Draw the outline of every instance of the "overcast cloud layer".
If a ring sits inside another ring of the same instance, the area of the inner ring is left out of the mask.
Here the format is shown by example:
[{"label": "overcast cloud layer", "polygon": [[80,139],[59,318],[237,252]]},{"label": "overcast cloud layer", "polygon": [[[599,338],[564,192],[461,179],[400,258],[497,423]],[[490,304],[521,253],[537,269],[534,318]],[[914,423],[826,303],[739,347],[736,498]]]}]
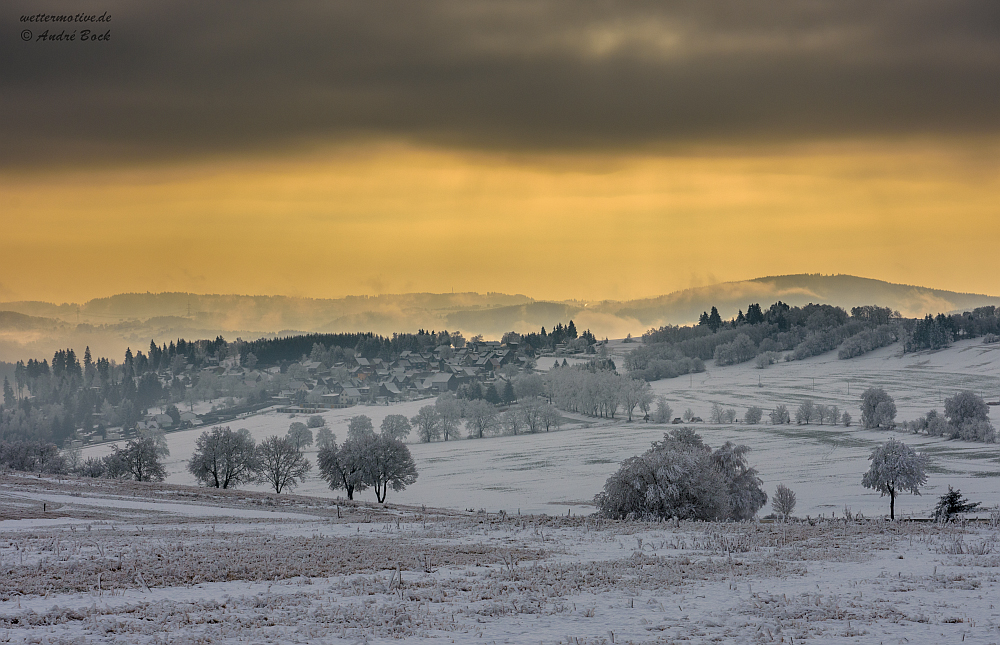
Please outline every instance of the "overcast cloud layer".
[{"label": "overcast cloud layer", "polygon": [[[890,135],[994,134],[1000,124],[1000,2],[741,2],[539,2],[454,0],[322,2],[273,1],[5,2],[0,47],[0,163],[7,166],[86,161],[154,160],[340,143],[368,137],[402,139],[426,144],[500,150],[630,150],[678,143],[779,141]],[[21,15],[65,10],[70,3],[74,11],[112,12],[111,44],[21,42]]]}]

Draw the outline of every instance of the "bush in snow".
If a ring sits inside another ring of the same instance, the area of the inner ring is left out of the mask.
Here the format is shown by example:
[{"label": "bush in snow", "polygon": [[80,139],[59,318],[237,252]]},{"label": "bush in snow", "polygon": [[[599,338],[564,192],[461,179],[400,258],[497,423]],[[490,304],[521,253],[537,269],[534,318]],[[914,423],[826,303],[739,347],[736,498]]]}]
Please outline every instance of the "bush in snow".
[{"label": "bush in snow", "polygon": [[752,518],[767,500],[756,471],[747,465],[745,456],[749,448],[728,442],[714,452],[692,430],[685,428],[665,434],[662,441],[654,443],[645,454],[625,460],[618,472],[608,479],[602,492],[594,500],[603,515],[614,518],[636,517],[711,520],[742,520]]},{"label": "bush in snow", "polygon": [[744,418],[745,422],[749,424],[758,424],[762,420],[763,412],[761,408],[757,406],[750,406],[745,413]]}]

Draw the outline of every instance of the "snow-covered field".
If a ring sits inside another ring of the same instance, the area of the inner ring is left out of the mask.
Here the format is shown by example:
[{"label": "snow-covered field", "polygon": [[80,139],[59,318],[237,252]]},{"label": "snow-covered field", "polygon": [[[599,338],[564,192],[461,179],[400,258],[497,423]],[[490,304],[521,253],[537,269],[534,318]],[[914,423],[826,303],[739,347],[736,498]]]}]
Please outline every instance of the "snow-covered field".
[{"label": "snow-covered field", "polygon": [[576,644],[702,642],[751,643],[996,643],[1000,638],[998,529],[988,524],[971,526],[833,520],[791,524],[637,523],[600,521],[593,518],[486,514],[342,503],[316,498],[95,480],[54,481],[25,476],[0,476],[0,641],[16,643],[393,643],[401,639],[430,643]]},{"label": "snow-covered field", "polygon": [[[272,495],[262,485],[236,491],[197,488],[184,467],[203,428],[170,434],[166,484],[0,476],[0,642],[64,643],[395,642],[401,638],[433,643],[575,644],[705,642],[999,643],[1000,639],[998,513],[982,512],[984,522],[968,526],[884,521],[888,502],[859,485],[871,447],[888,438],[888,433],[825,425],[694,425],[713,447],[729,439],[747,445],[769,493],[782,482],[798,493],[797,516],[811,520],[788,524],[627,523],[595,519],[590,501],[620,462],[676,426],[579,418],[555,433],[410,445],[420,474],[417,482],[379,507],[365,492],[353,504],[341,499],[314,473],[292,494]],[[824,356],[758,370],[746,364],[653,384],[679,414],[687,407],[706,419],[712,402],[743,412],[748,405],[796,407],[806,397],[857,414],[857,397],[866,386],[881,385],[896,399],[901,421],[923,414],[960,389],[973,389],[992,402],[1000,398],[1000,348],[965,341],[946,351],[902,356],[894,346],[850,362]],[[895,433],[933,456],[933,466],[924,496],[903,495],[896,502],[900,516],[925,517],[948,484],[995,509],[1000,478],[1000,447]],[[367,413],[378,427],[386,414],[412,415],[430,400],[395,405],[328,411],[326,421],[342,439],[350,416]],[[293,419],[272,412],[240,420],[256,439],[285,432]],[[846,520],[845,507],[870,519]],[[94,446],[84,456],[105,454],[110,447]]]},{"label": "snow-covered field", "polygon": [[[388,494],[391,502],[456,509],[557,514],[593,512],[590,502],[622,460],[641,452],[675,426],[578,418],[560,431],[533,435],[410,445],[419,473],[419,480],[405,492]],[[784,403],[792,412],[804,398],[838,406],[858,420],[858,394],[871,385],[883,386],[896,400],[900,420],[911,419],[933,408],[943,411],[942,399],[966,388],[979,392],[989,401],[1000,400],[1000,347],[964,340],[948,350],[899,356],[898,344],[849,361],[837,360],[834,353],[759,370],[748,364],[723,368],[710,367],[707,373],[652,383],[655,392],[665,394],[678,417],[687,407],[706,420],[712,403],[735,408],[740,416],[750,404],[767,409]],[[888,438],[889,433],[826,425],[693,425],[712,447],[728,440],[751,445],[750,462],[756,466],[769,494],[779,482],[796,491],[800,516],[841,514],[845,506],[871,517],[888,511],[887,500],[859,486],[872,447]],[[904,495],[897,500],[897,513],[928,517],[937,497],[951,485],[973,500],[995,505],[1000,487],[1000,445],[988,445],[897,433],[896,437],[929,453],[934,461],[924,496]],[[347,418],[361,413],[372,417],[376,429],[387,414],[413,415],[432,399],[385,406],[359,406],[323,414],[341,441],[346,435]],[[168,483],[194,484],[185,467],[203,427],[167,435],[171,455],[167,459]],[[293,419],[273,412],[243,419],[230,426],[247,428],[258,441],[272,434],[284,434]],[[314,496],[337,497],[314,472],[295,492]],[[104,455],[111,449],[106,445],[85,449],[84,456]],[[362,501],[375,499],[370,491],[357,495]]]}]

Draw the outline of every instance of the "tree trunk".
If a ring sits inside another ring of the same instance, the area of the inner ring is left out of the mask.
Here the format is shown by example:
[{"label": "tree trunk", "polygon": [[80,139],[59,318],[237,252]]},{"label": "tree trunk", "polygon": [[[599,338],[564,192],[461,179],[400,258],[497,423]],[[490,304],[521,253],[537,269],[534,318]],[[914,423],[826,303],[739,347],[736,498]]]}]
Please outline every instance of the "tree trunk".
[{"label": "tree trunk", "polygon": [[890,488],[889,493],[890,491],[890,519],[894,521],[894,507],[895,495],[894,490]]}]

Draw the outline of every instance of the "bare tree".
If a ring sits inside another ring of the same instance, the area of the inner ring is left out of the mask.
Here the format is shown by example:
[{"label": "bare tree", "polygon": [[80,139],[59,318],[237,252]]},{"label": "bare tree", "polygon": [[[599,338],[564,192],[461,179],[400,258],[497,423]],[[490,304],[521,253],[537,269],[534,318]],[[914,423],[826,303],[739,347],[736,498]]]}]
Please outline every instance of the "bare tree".
[{"label": "bare tree", "polygon": [[159,460],[160,455],[154,439],[148,437],[128,441],[124,449],[114,448],[113,458],[120,466],[121,471],[125,474],[129,475],[137,481],[164,481],[166,474],[165,468]]},{"label": "bare tree", "polygon": [[258,466],[256,458],[256,445],[248,430],[244,429],[234,431],[227,427],[216,426],[209,431],[204,431],[196,441],[196,449],[188,464],[188,471],[201,483],[206,486],[227,489],[243,483],[255,481],[258,477]]},{"label": "bare tree", "polygon": [[409,450],[400,440],[380,436],[360,448],[366,451],[363,457],[363,481],[374,489],[378,503],[384,503],[389,487],[398,492],[417,480],[417,471]]},{"label": "bare tree", "polygon": [[311,468],[311,464],[304,456],[302,452],[286,437],[273,436],[266,439],[257,447],[256,454],[261,479],[269,483],[274,489],[276,494],[280,494],[285,488],[293,488],[299,484]]},{"label": "bare tree", "polygon": [[872,463],[868,472],[863,476],[862,483],[864,487],[878,491],[883,496],[890,495],[890,519],[894,519],[894,509],[895,497],[900,492],[907,491],[920,496],[919,488],[927,482],[926,469],[930,460],[925,454],[919,453],[893,438],[889,441],[873,449],[869,459]]},{"label": "bare tree", "polygon": [[332,490],[345,489],[349,500],[353,500],[354,491],[364,491],[368,485],[364,479],[365,465],[365,446],[372,442],[372,437],[362,436],[355,439],[349,439],[340,448],[334,443],[322,449],[317,456],[320,475],[329,485]]}]

